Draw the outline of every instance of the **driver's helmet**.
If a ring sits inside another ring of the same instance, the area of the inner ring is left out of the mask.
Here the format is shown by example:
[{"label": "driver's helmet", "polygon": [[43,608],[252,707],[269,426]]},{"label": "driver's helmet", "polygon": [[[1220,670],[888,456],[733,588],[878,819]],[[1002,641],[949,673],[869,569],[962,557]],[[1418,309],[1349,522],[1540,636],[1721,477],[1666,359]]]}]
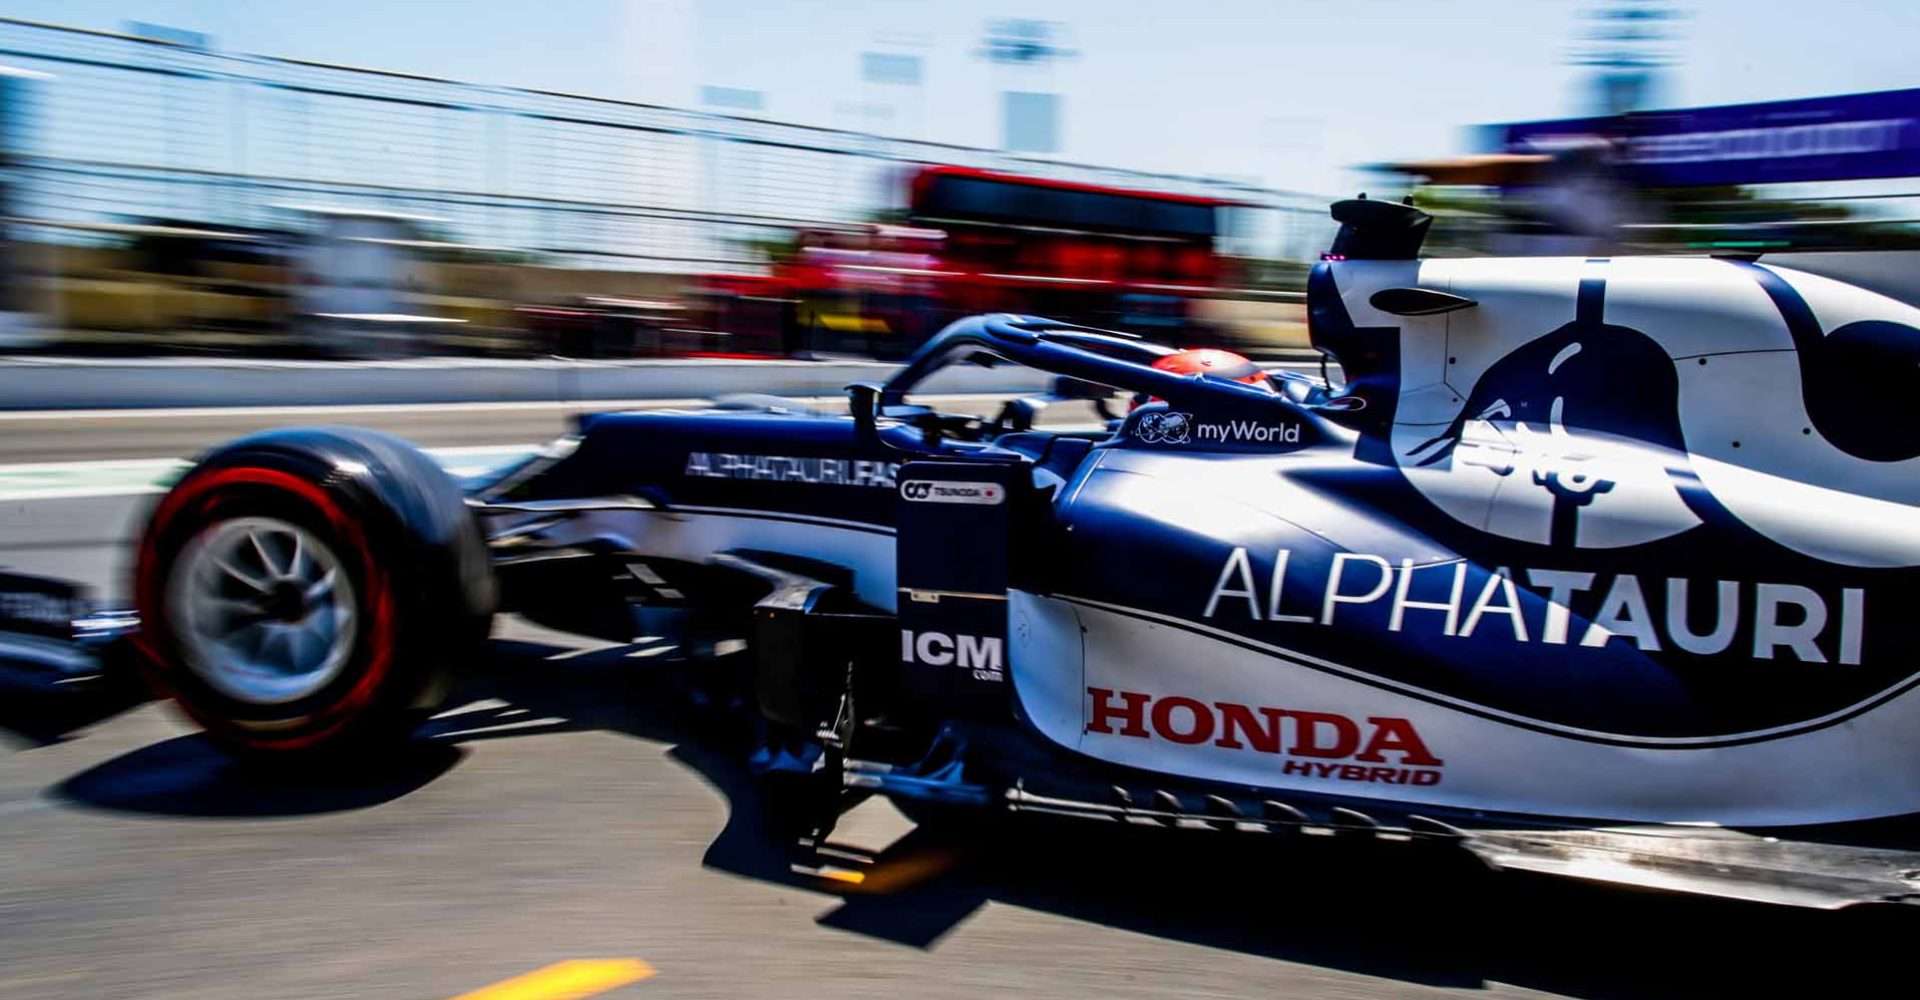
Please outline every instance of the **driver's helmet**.
[{"label": "driver's helmet", "polygon": [[[1217,349],[1185,349],[1157,358],[1152,365],[1154,369],[1182,375],[1206,374],[1273,390],[1267,373],[1251,360],[1234,352]],[[1139,393],[1132,402],[1134,407],[1159,400]]]}]

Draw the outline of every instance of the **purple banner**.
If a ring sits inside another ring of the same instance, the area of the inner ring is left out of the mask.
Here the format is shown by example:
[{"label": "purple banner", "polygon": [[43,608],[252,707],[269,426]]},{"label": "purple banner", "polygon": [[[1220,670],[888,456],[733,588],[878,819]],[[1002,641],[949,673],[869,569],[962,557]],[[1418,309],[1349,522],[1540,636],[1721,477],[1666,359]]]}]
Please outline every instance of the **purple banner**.
[{"label": "purple banner", "polygon": [[1920,88],[1787,101],[1636,113],[1624,116],[1521,123],[1487,127],[1492,146],[1509,153],[1553,153],[1607,139],[1625,152],[1619,159],[1632,169],[1641,183],[1654,186],[1681,186],[1784,183],[1920,176]]}]

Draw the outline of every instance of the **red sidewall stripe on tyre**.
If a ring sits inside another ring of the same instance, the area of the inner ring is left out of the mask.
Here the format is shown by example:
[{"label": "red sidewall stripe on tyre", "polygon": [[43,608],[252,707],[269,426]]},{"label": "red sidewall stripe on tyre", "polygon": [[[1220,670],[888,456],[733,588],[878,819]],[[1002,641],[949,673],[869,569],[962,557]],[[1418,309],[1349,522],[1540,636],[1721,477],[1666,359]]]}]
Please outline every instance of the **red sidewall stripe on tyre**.
[{"label": "red sidewall stripe on tyre", "polygon": [[[392,665],[394,612],[392,591],[384,571],[376,563],[362,528],[320,486],[287,472],[256,466],[235,466],[189,476],[161,501],[151,521],[137,558],[136,601],[143,626],[135,639],[148,673],[162,694],[171,697],[203,727],[236,734],[245,742],[264,749],[297,750],[317,744],[353,722],[358,712],[371,700]],[[191,699],[180,697],[166,667],[165,643],[156,642],[156,634],[172,639],[162,598],[164,588],[157,572],[155,545],[180,514],[214,499],[214,490],[237,485],[263,486],[287,491],[317,509],[340,539],[352,546],[362,563],[363,589],[367,592],[372,627],[366,637],[370,659],[360,678],[340,699],[301,721],[320,723],[318,727],[280,738],[232,725],[228,720],[209,719]]]}]

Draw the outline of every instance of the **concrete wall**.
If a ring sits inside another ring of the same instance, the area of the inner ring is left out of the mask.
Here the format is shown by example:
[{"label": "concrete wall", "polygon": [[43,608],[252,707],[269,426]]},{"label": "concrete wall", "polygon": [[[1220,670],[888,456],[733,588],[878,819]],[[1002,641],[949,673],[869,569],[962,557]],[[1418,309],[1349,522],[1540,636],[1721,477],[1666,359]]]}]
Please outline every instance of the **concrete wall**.
[{"label": "concrete wall", "polygon": [[[702,398],[731,393],[832,396],[854,381],[884,381],[896,366],[867,362],[685,360],[614,362],[421,359],[386,362],[298,362],[155,359],[108,360],[15,358],[0,362],[0,409],[12,410],[539,401]],[[1030,370],[1004,366],[997,368],[957,367],[943,371],[924,387],[930,392],[1026,393],[1044,388],[1048,376]]]}]

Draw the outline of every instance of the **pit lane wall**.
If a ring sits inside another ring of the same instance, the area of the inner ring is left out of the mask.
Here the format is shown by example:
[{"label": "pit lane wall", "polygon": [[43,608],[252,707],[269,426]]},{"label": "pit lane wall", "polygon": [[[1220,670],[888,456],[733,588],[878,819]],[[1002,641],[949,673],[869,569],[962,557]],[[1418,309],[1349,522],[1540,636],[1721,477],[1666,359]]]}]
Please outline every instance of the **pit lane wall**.
[{"label": "pit lane wall", "polygon": [[[24,357],[0,360],[0,410],[26,410],[382,404],[698,398],[720,394],[835,395],[853,381],[885,381],[897,366],[866,361],[698,360],[693,359],[608,362],[553,360],[414,359],[376,362],[322,362],[178,359],[57,359]],[[942,393],[1021,393],[1044,389],[1047,376],[1025,369],[956,367],[940,373],[924,388]]]}]

